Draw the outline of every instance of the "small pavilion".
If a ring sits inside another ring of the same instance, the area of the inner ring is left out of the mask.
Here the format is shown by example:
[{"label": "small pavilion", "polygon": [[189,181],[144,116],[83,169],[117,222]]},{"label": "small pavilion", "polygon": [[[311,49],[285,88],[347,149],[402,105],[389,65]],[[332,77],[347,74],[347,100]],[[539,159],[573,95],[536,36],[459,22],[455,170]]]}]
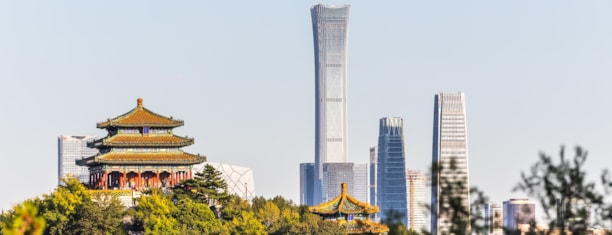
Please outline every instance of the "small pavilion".
[{"label": "small pavilion", "polygon": [[173,134],[173,128],[184,126],[184,121],[175,119],[157,114],[144,107],[142,98],[138,98],[135,108],[124,114],[97,124],[97,128],[105,129],[109,132],[107,136],[89,143],[88,146],[100,150],[97,155],[77,160],[77,165],[88,167],[90,175],[89,184],[89,189],[127,189],[138,190],[150,188],[156,188],[171,187],[183,180],[192,178],[192,166],[204,162],[206,157],[185,152],[180,148],[194,144],[194,139]]},{"label": "small pavilion", "polygon": [[347,183],[341,183],[342,194],[327,202],[322,203],[317,206],[313,206],[309,207],[310,212],[321,216],[323,219],[337,222],[347,228],[348,234],[388,234],[389,228],[385,225],[369,220],[369,215],[379,212],[379,207],[370,205],[368,203],[362,202],[347,194]]}]

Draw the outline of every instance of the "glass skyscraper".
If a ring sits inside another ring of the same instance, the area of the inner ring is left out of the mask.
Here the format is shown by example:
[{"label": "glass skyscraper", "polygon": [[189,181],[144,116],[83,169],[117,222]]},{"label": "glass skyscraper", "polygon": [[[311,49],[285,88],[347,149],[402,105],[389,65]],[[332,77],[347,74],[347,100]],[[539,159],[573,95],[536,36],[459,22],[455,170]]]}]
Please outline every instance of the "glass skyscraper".
[{"label": "glass skyscraper", "polygon": [[370,170],[369,168],[370,173],[369,190],[370,196],[369,200],[371,205],[377,205],[376,195],[377,173],[377,164],[378,152],[378,148],[379,147],[375,146],[370,148]]},{"label": "glass skyscraper", "polygon": [[[435,95],[434,100],[434,113],[432,165],[442,167],[441,171],[434,170],[432,173],[431,218],[431,234],[437,234],[448,233],[451,225],[450,219],[442,211],[449,206],[442,200],[451,197],[457,197],[461,198],[463,206],[469,213],[470,207],[469,180],[467,131],[466,122],[466,117],[464,95],[462,92],[442,92]],[[440,182],[454,183],[457,179],[464,182],[465,190],[460,192],[441,192]],[[456,169],[450,169],[450,163],[454,160]],[[460,195],[448,195],[451,193]]]},{"label": "glass skyscraper", "polygon": [[323,190],[322,201],[327,202],[341,194],[342,191],[340,185],[343,183],[348,183],[347,191],[350,195],[354,194],[355,185],[350,185],[354,183],[354,163],[323,163],[323,177],[322,182]]},{"label": "glass skyscraper", "polygon": [[388,117],[380,119],[379,127],[378,156],[377,179],[377,199],[380,210],[380,218],[385,220],[386,215],[390,210],[400,214],[402,219],[402,223],[407,224],[407,192],[405,158],[403,134],[403,120],[398,117]]},{"label": "glass skyscraper", "polygon": [[301,163],[300,166],[300,205],[314,205],[313,199],[314,189],[314,182],[315,178],[314,173],[315,168],[314,163]]},{"label": "glass skyscraper", "polygon": [[315,189],[313,203],[317,204],[321,202],[322,196],[329,192],[322,192],[323,163],[340,163],[347,162],[347,114],[346,110],[347,86],[347,48],[349,9],[349,5],[339,6],[318,4],[311,8],[311,13],[313,29],[315,70]]},{"label": "glass skyscraper", "polygon": [[76,136],[62,135],[58,137],[58,184],[62,184],[61,179],[67,175],[71,175],[79,179],[79,181],[86,184],[89,183],[89,174],[88,167],[84,166],[78,166],[75,161],[85,157],[90,157],[98,153],[98,149],[87,147],[87,143],[95,140],[96,136]]}]

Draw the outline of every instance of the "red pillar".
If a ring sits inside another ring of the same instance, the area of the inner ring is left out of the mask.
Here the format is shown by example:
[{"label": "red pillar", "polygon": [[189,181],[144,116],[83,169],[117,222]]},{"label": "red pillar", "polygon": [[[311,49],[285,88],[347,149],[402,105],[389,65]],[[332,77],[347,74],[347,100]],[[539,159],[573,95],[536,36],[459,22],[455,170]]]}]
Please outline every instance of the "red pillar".
[{"label": "red pillar", "polygon": [[156,180],[156,184],[155,186],[156,188],[160,188],[161,185],[160,174],[159,172],[156,172],[156,178],[155,182]]},{"label": "red pillar", "polygon": [[174,187],[175,183],[176,183],[175,181],[176,177],[175,179],[175,173],[176,172],[172,171],[170,177],[171,177],[170,182],[170,186],[173,187]]},{"label": "red pillar", "polygon": [[189,179],[192,179],[193,178],[192,174],[192,170],[190,168],[189,175]]},{"label": "red pillar", "polygon": [[105,170],[103,173],[103,180],[104,186],[103,184],[103,189],[108,189],[108,174]]},{"label": "red pillar", "polygon": [[138,173],[136,186],[138,190],[140,190],[142,182],[141,181],[141,172],[139,171]]}]

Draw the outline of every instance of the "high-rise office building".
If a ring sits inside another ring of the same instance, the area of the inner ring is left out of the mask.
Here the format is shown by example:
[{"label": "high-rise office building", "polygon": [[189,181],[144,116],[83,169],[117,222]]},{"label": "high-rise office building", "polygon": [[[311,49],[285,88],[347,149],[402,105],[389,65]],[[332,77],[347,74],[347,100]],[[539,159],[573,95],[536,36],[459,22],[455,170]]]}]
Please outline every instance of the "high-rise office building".
[{"label": "high-rise office building", "polygon": [[403,134],[403,120],[398,117],[386,117],[381,119],[380,118],[379,129],[378,154],[377,181],[377,199],[380,210],[380,218],[384,220],[388,211],[393,211],[400,214],[402,219],[402,223],[407,224],[407,199],[405,158]]},{"label": "high-rise office building", "polygon": [[353,169],[353,197],[363,202],[368,202],[369,184],[368,172],[369,164],[363,164],[355,163]]},{"label": "high-rise office building", "polygon": [[347,48],[349,13],[349,5],[339,6],[318,4],[311,8],[311,13],[313,29],[315,69],[315,189],[313,201],[314,205],[320,203],[323,195],[322,189],[323,169],[323,163],[342,163],[348,161],[347,150],[347,105],[346,101],[347,95]]},{"label": "high-rise office building", "polygon": [[535,222],[535,203],[528,199],[512,199],[503,202],[503,227],[507,229],[514,230],[520,229],[518,225],[525,224],[530,224],[531,222]]},{"label": "high-rise office building", "polygon": [[503,212],[501,207],[499,204],[488,202],[490,203],[485,204],[483,217],[484,219],[485,235],[503,235]]},{"label": "high-rise office building", "polygon": [[84,166],[78,166],[75,161],[85,157],[89,157],[97,154],[99,149],[87,147],[87,143],[95,140],[96,136],[76,136],[62,135],[58,137],[58,184],[62,184],[61,179],[69,174],[79,179],[80,182],[85,183],[89,183],[89,174],[88,167]]},{"label": "high-rise office building", "polygon": [[[323,163],[323,177],[322,182],[323,202],[329,201],[334,198],[341,193],[341,188],[337,186],[343,183],[353,183],[355,178],[354,175],[354,163]],[[349,194],[354,194],[355,185],[348,185],[347,189]]]},{"label": "high-rise office building", "polygon": [[[468,153],[466,118],[464,94],[460,92],[442,92],[435,95],[434,110],[433,142],[432,159],[433,170],[432,174],[431,215],[431,233],[435,235],[437,234],[448,233],[451,225],[450,219],[444,211],[448,211],[449,205],[446,201],[452,198],[460,198],[465,209],[469,212],[470,208]],[[453,184],[459,180],[464,183],[465,189],[461,191],[442,192],[441,187],[444,182]],[[454,163],[454,167],[451,167],[452,163]],[[469,220],[469,215],[465,219]]]},{"label": "high-rise office building", "polygon": [[408,206],[408,228],[418,232],[426,230],[426,215],[427,217],[425,200],[426,194],[426,190],[425,183],[426,179],[424,175],[418,170],[407,170]]},{"label": "high-rise office building", "polygon": [[370,204],[373,205],[377,205],[376,195],[377,173],[377,164],[378,152],[378,148],[379,147],[375,146],[370,148],[370,179],[369,184],[370,190]]},{"label": "high-rise office building", "polygon": [[314,205],[313,198],[314,190],[314,186],[315,174],[314,176],[315,167],[314,163],[301,163],[300,166],[300,205]]}]

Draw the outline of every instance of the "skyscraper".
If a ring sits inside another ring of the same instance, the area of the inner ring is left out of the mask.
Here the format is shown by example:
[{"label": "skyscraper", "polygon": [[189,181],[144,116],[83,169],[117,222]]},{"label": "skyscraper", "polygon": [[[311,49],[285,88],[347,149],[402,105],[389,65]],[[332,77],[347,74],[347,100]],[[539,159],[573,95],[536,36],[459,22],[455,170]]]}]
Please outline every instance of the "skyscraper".
[{"label": "skyscraper", "polygon": [[[432,159],[432,165],[441,167],[442,171],[433,170],[432,174],[431,217],[431,234],[439,234],[449,231],[451,224],[450,220],[443,211],[448,208],[448,204],[443,202],[451,197],[455,198],[457,197],[461,198],[463,206],[469,213],[470,206],[467,134],[464,94],[460,92],[442,92],[435,95],[434,110],[433,142]],[[441,182],[453,183],[457,180],[462,180],[466,189],[461,191],[441,192]],[[451,169],[451,162],[454,162],[455,169]]]},{"label": "skyscraper", "polygon": [[377,175],[377,164],[378,152],[378,148],[379,147],[375,146],[370,148],[370,170],[369,168],[370,174],[370,186],[369,184],[370,190],[370,204],[373,205],[377,205],[376,193]]},{"label": "skyscraper", "polygon": [[[343,183],[353,183],[355,178],[354,175],[354,163],[350,163],[323,163],[323,176],[322,183],[323,193],[322,198],[324,202],[332,199],[341,193],[341,188],[337,187]],[[348,185],[348,194],[354,194],[355,185]]]},{"label": "skyscraper", "polygon": [[313,29],[315,70],[315,183],[314,204],[320,203],[322,195],[323,163],[338,163],[347,162],[348,158],[347,153],[347,114],[346,110],[347,86],[347,48],[349,9],[349,5],[339,6],[317,4],[311,8],[311,13]]},{"label": "skyscraper", "polygon": [[314,205],[313,201],[314,187],[314,182],[315,178],[314,174],[315,168],[314,163],[301,163],[300,166],[300,205]]},{"label": "skyscraper", "polygon": [[95,140],[96,136],[76,136],[62,135],[58,137],[58,184],[62,184],[61,179],[69,174],[79,179],[80,182],[84,183],[88,183],[89,179],[89,174],[88,167],[84,166],[78,166],[75,161],[84,157],[89,157],[97,154],[98,150],[95,148],[91,148],[87,147],[87,143]]},{"label": "skyscraper", "polygon": [[353,169],[353,197],[361,201],[366,202],[368,201],[369,185],[368,170],[369,164],[363,164],[355,163]]},{"label": "skyscraper", "polygon": [[426,211],[425,198],[426,192],[425,183],[426,179],[424,175],[418,170],[407,170],[408,196],[408,222],[407,227],[412,230],[420,232],[426,229]]},{"label": "skyscraper", "polygon": [[378,205],[381,209],[380,214],[381,219],[385,219],[387,213],[391,210],[402,215],[402,223],[407,224],[407,202],[405,156],[403,134],[403,120],[398,117],[386,117],[381,119],[380,118],[379,129],[378,154],[377,181],[377,197]]}]

